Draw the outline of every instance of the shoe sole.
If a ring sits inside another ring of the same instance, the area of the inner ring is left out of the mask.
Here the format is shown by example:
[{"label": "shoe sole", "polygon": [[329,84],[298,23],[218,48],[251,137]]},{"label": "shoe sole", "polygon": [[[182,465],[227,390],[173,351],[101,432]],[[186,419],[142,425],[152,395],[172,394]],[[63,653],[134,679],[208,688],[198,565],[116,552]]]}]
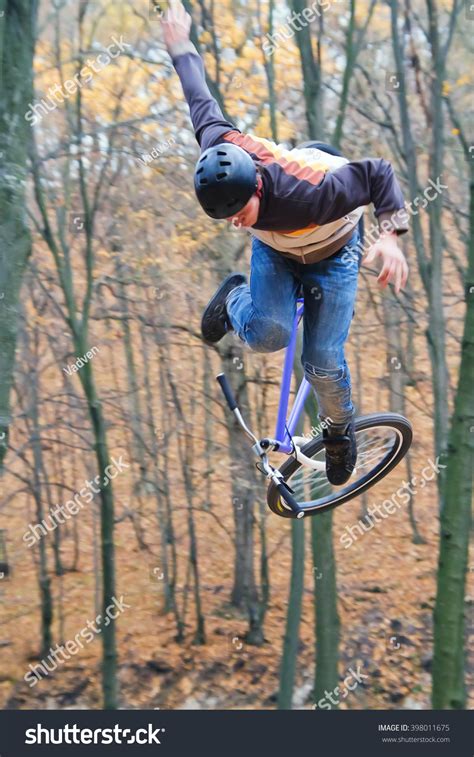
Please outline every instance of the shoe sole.
[{"label": "shoe sole", "polygon": [[223,338],[227,332],[225,329],[219,330],[216,327],[210,328],[211,323],[215,317],[215,309],[221,304],[225,309],[225,302],[228,295],[231,291],[237,287],[247,283],[246,277],[242,274],[230,274],[224,280],[219,288],[206,307],[201,320],[201,331],[203,339],[207,344],[215,344]]}]

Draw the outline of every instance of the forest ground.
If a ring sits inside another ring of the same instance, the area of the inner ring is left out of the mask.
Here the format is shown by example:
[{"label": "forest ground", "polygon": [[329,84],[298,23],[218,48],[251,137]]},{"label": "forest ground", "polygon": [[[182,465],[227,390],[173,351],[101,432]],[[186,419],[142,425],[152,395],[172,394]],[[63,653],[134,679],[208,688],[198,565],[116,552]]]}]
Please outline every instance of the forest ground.
[{"label": "forest ground", "polygon": [[[229,606],[233,572],[233,543],[215,519],[203,511],[196,514],[203,608],[206,622],[207,645],[198,647],[192,643],[194,624],[190,591],[185,644],[176,644],[173,616],[159,614],[162,601],[158,553],[155,501],[150,497],[142,514],[145,537],[151,551],[140,551],[130,520],[126,519],[116,525],[117,594],[130,606],[118,620],[119,675],[122,708],[149,708],[258,709],[275,707],[286,614],[291,556],[289,522],[269,513],[266,518],[271,586],[270,603],[265,622],[265,645],[256,648],[245,641],[246,617]],[[416,490],[415,513],[426,544],[414,545],[406,507],[402,508],[346,548],[339,541],[344,529],[361,518],[361,500],[356,500],[334,511],[334,536],[337,558],[341,624],[340,669],[341,681],[351,669],[367,676],[340,704],[342,709],[429,708],[432,643],[432,612],[435,594],[438,530],[436,507],[436,483],[434,479]],[[101,708],[99,659],[101,652],[99,637],[32,689],[23,681],[29,662],[35,664],[39,626],[37,579],[31,553],[22,540],[28,519],[24,495],[10,501],[4,512],[8,533],[12,575],[1,584],[4,611],[0,629],[0,708]],[[72,639],[95,615],[91,512],[81,514],[79,571],[63,576],[64,640]],[[295,692],[295,707],[312,708],[311,692],[314,669],[313,578],[307,521],[305,587]],[[413,389],[410,416],[415,429],[413,451],[413,474],[419,476],[432,457],[428,417]],[[373,384],[372,399],[365,399],[364,412],[371,412],[384,402],[381,378],[385,371],[371,339],[363,339],[365,388]],[[228,532],[233,533],[233,518],[228,484],[214,475],[212,509]],[[367,495],[369,506],[391,497],[407,476],[403,464]],[[185,518],[177,514],[186,503],[181,492],[176,498],[177,549],[184,567],[188,548]],[[474,656],[471,644],[467,668],[470,707],[474,704]],[[125,477],[114,483],[117,502],[122,504],[130,497]],[[60,589],[59,578],[52,579],[56,608]],[[469,572],[470,596],[474,589],[474,568]],[[53,637],[59,642],[57,612]],[[467,605],[472,617],[473,599]],[[181,575],[179,601],[184,582]]]}]

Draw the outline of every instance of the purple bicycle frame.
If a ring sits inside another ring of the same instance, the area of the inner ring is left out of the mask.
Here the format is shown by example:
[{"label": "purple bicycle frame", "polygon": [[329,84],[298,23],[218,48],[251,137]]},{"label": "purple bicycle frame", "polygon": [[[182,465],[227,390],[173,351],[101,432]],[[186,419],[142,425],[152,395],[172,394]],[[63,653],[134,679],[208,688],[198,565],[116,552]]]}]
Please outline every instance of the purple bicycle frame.
[{"label": "purple bicycle frame", "polygon": [[303,314],[304,309],[303,300],[299,298],[291,339],[285,354],[281,389],[275,435],[275,439],[279,442],[280,446],[278,451],[283,453],[290,454],[293,450],[291,439],[295,430],[311,387],[308,381],[304,377],[298,389],[288,420],[287,416],[294,360],[296,349],[298,325]]}]

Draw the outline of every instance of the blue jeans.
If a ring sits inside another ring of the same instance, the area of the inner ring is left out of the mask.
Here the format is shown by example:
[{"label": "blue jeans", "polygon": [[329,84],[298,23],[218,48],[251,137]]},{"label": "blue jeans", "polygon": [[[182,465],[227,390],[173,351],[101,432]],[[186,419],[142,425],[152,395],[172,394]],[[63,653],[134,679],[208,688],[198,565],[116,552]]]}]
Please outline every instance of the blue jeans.
[{"label": "blue jeans", "polygon": [[345,428],[354,413],[351,395],[351,378],[344,354],[344,349],[354,312],[361,258],[360,238],[357,230],[347,245],[329,258],[313,264],[303,264],[285,257],[257,238],[253,237],[250,286],[242,285],[231,291],[226,302],[228,315],[234,329],[242,340],[253,350],[259,352],[275,352],[288,346],[292,333],[297,299],[303,289],[304,300],[304,328],[302,362],[306,377],[316,392],[321,417],[328,418],[335,427]]}]

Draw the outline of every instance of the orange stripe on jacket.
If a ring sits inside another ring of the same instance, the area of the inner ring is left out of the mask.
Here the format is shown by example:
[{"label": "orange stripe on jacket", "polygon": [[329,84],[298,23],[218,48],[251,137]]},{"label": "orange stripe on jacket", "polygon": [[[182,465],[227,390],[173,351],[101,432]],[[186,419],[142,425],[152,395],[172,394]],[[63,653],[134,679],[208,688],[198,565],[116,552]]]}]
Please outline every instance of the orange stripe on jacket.
[{"label": "orange stripe on jacket", "polygon": [[281,153],[279,149],[273,152],[268,146],[270,143],[266,140],[261,140],[257,137],[253,137],[249,135],[244,135],[236,131],[231,131],[224,134],[223,138],[227,141],[237,145],[249,152],[255,154],[263,164],[278,163],[287,174],[293,176],[297,179],[307,181],[316,186],[320,184],[324,177],[329,167],[320,170],[316,170],[307,165],[302,166],[295,160],[288,161]]}]

